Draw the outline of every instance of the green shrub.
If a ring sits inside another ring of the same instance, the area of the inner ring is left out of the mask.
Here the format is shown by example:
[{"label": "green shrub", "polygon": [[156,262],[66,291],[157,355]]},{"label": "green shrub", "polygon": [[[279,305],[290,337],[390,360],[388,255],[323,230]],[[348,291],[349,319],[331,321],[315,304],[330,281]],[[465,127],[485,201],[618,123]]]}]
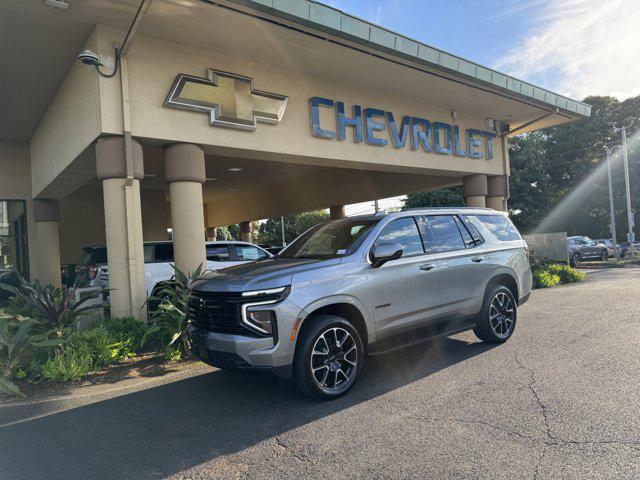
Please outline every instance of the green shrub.
[{"label": "green shrub", "polygon": [[553,274],[546,270],[538,270],[533,273],[533,278],[534,288],[544,288],[551,287],[556,285],[560,282],[560,278],[557,274]]},{"label": "green shrub", "polygon": [[41,367],[40,372],[41,376],[55,383],[80,380],[81,378],[92,370],[92,362],[91,355],[87,352],[65,351],[63,354],[57,353],[51,358],[46,361]]},{"label": "green shrub", "polygon": [[133,345],[138,346],[147,328],[146,324],[134,317],[118,317],[103,320],[101,323],[116,340],[123,342],[130,341]]},{"label": "green shrub", "polygon": [[547,269],[548,272],[559,276],[561,283],[565,284],[584,281],[586,277],[585,273],[578,270],[567,265],[563,265],[553,264],[555,265],[550,265]]}]

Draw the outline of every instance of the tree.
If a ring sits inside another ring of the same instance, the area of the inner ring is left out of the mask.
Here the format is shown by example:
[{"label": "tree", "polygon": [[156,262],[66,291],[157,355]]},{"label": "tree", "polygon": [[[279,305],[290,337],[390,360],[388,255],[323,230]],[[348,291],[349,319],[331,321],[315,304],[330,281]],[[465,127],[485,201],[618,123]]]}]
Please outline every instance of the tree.
[{"label": "tree", "polygon": [[416,193],[407,195],[407,198],[404,200],[403,211],[411,208],[430,207],[451,207],[464,206],[465,202],[463,194],[463,190],[461,186],[457,186],[443,189]]},{"label": "tree", "polygon": [[[607,170],[603,145],[619,143],[619,134],[613,136],[608,122],[623,123],[627,117],[634,117],[636,128],[640,126],[640,96],[620,102],[614,98],[593,96],[585,98],[585,102],[593,106],[591,118],[523,135],[510,139],[510,151],[511,167],[509,208],[513,221],[522,231],[533,232],[565,231],[569,234],[589,235],[596,238],[609,236],[609,208]],[[613,183],[617,230],[622,232],[627,230],[625,197],[621,155],[616,155],[613,164]],[[637,208],[640,203],[640,169],[638,162],[640,154],[636,140],[629,143],[629,159],[633,208]],[[625,238],[621,233],[618,240]]]},{"label": "tree", "polygon": [[[318,210],[316,211],[306,212],[298,214],[290,215],[284,217],[285,233],[285,237],[287,244],[291,242],[298,236],[315,225],[329,220],[329,215],[326,210]],[[262,244],[275,246],[282,244],[281,223],[281,218],[269,219],[259,225],[258,242]]]}]

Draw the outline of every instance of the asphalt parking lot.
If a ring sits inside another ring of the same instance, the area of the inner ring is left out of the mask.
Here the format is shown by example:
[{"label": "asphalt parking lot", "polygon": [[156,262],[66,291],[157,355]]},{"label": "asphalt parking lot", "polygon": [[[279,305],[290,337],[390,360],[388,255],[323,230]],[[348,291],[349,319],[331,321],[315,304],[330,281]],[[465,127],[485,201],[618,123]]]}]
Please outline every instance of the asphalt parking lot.
[{"label": "asphalt parking lot", "polygon": [[0,479],[71,479],[364,478],[580,478],[640,478],[640,268],[591,271],[585,283],[535,292],[521,310],[514,337],[501,347],[479,343],[471,332],[386,356],[370,358],[359,384],[347,397],[326,404],[309,400],[266,376],[233,374],[212,370],[184,379],[109,398],[96,398],[85,404],[68,406],[36,404],[28,415],[22,410],[0,407],[0,440]]}]

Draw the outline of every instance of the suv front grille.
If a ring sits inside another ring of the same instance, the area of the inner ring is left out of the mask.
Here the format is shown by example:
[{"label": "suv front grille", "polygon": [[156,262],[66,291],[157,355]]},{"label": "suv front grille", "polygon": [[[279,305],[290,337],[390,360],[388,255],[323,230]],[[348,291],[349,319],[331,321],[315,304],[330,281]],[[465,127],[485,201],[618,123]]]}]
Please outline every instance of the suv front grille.
[{"label": "suv front grille", "polygon": [[207,331],[220,333],[237,334],[259,337],[258,333],[252,331],[241,324],[241,304],[247,302],[246,298],[243,299],[240,292],[207,292],[191,291],[188,300],[188,316],[190,321],[197,327]]}]

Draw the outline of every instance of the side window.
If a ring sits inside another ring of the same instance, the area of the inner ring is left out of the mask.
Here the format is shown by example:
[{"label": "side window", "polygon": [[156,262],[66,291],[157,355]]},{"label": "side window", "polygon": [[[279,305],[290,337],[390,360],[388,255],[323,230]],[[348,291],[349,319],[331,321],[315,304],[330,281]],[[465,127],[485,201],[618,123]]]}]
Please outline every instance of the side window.
[{"label": "side window", "polygon": [[154,260],[154,250],[155,246],[153,245],[144,245],[143,249],[144,253],[144,262],[147,263],[152,263]]},{"label": "side window", "polygon": [[466,246],[470,247],[475,245],[475,243],[471,235],[458,216],[454,216],[454,219],[463,238],[465,245]]},{"label": "side window", "polygon": [[169,243],[164,243],[160,244],[155,244],[155,262],[174,262],[174,257],[173,244]]},{"label": "side window", "polygon": [[235,251],[238,261],[251,261],[260,259],[266,257],[266,254],[261,250],[254,246],[246,245],[235,245]]},{"label": "side window", "polygon": [[427,221],[426,217],[420,216],[415,218],[416,219],[422,239],[424,248],[426,253],[428,254],[437,253],[437,246],[432,232]]},{"label": "side window", "polygon": [[418,254],[424,253],[421,237],[413,217],[408,217],[395,220],[389,223],[383,230],[377,239],[374,245],[385,243],[399,243],[403,248],[403,257]]},{"label": "side window", "polygon": [[467,229],[473,240],[473,245],[477,246],[485,242],[484,240],[473,223],[466,216],[462,216],[462,221],[464,225]]},{"label": "side window", "polygon": [[465,243],[455,220],[453,216],[449,215],[435,215],[433,216],[427,216],[427,219],[435,239],[439,252],[445,252],[465,249]]},{"label": "side window", "polygon": [[476,215],[477,219],[500,241],[504,241],[521,240],[521,236],[515,227],[506,215]]},{"label": "side window", "polygon": [[227,245],[206,245],[206,256],[207,260],[212,261],[224,262],[229,261],[229,251]]}]

